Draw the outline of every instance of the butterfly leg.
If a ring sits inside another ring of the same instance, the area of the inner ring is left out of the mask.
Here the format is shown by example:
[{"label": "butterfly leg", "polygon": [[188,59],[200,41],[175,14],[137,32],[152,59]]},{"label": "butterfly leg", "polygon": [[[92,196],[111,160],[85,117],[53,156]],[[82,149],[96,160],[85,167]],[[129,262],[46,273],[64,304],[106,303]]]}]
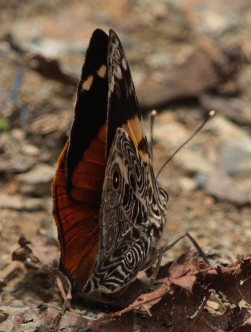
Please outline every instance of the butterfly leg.
[{"label": "butterfly leg", "polygon": [[171,242],[170,243],[159,248],[157,255],[157,263],[151,278],[151,286],[156,279],[160,266],[162,258],[164,253],[170,249],[175,245],[181,240],[186,237],[190,240],[196,249],[199,254],[202,258],[207,264],[210,264],[205,254],[202,249],[197,242],[191,235],[189,232],[184,232],[178,236]]}]

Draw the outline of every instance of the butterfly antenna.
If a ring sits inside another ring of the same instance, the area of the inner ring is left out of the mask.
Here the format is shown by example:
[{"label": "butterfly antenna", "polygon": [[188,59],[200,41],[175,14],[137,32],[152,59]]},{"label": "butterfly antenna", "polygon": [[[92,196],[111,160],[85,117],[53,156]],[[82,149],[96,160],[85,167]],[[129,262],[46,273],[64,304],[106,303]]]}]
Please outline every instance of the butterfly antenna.
[{"label": "butterfly antenna", "polygon": [[208,121],[210,119],[214,116],[215,116],[216,112],[215,110],[212,110],[207,113],[207,117],[206,118],[194,132],[183,144],[181,144],[177,150],[169,157],[168,158],[161,167],[158,172],[156,178],[158,178],[158,177],[167,164],[169,163],[180,150],[200,131]]},{"label": "butterfly antenna", "polygon": [[156,110],[152,110],[150,114],[150,145],[149,143],[150,147],[150,152],[153,159],[153,133],[154,121],[157,114],[157,111]]}]

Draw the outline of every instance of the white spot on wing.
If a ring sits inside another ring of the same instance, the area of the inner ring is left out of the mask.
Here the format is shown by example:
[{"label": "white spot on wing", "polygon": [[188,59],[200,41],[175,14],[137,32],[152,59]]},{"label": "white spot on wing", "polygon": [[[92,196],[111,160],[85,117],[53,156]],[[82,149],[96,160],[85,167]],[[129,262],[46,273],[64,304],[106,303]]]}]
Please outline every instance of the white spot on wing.
[{"label": "white spot on wing", "polygon": [[90,75],[82,84],[82,90],[84,90],[89,91],[89,90],[91,87],[93,80],[93,75]]},{"label": "white spot on wing", "polygon": [[108,68],[104,65],[103,65],[98,69],[97,74],[98,76],[102,78],[105,78],[107,69]]}]

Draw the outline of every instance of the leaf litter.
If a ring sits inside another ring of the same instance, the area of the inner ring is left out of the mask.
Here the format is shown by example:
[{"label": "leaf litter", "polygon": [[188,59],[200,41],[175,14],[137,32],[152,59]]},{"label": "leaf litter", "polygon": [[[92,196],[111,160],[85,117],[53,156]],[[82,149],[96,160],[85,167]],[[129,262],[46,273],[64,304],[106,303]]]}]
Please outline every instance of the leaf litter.
[{"label": "leaf litter", "polygon": [[[20,331],[96,331],[144,331],[185,331],[204,332],[219,331],[242,332],[251,331],[251,256],[241,257],[232,264],[215,264],[211,259],[210,264],[206,263],[192,251],[188,251],[173,261],[164,264],[160,269],[154,283],[151,287],[148,279],[141,273],[141,279],[135,280],[119,299],[109,299],[110,304],[101,304],[102,312],[99,304],[86,302],[84,299],[72,300],[73,311],[62,309],[59,292],[55,286],[55,274],[51,273],[57,269],[53,264],[59,252],[56,244],[48,240],[46,236],[38,234],[32,243],[23,238],[19,240],[20,247],[14,251],[13,256],[13,270],[19,273],[11,273],[8,265],[8,273],[1,271],[3,287],[10,291],[10,284],[17,297],[24,296],[23,304],[19,306],[5,306],[0,308],[0,331],[10,331],[13,326],[21,325]],[[86,304],[90,304],[91,311],[87,309]],[[27,268],[21,268],[22,261]]]}]

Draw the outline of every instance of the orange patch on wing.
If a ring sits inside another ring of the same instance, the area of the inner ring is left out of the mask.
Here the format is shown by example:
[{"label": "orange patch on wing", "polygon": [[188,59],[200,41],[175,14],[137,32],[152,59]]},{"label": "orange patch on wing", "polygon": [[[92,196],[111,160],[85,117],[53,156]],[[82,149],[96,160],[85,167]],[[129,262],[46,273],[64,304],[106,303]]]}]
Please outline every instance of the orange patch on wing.
[{"label": "orange patch on wing", "polygon": [[72,175],[72,186],[71,190],[67,187],[66,166],[66,157],[69,146],[69,140],[67,143],[59,159],[55,178],[52,185],[53,197],[53,213],[58,229],[58,236],[61,248],[61,263],[71,279],[76,282],[77,287],[82,287],[89,277],[93,270],[98,252],[99,216],[99,212],[106,164],[105,155],[106,125],[100,129],[97,136],[91,143],[87,150],[83,154],[82,158],[76,167]]},{"label": "orange patch on wing", "polygon": [[[143,120],[137,116],[135,116],[135,117],[129,120],[124,124],[123,123],[122,128],[127,132],[137,148],[138,148],[139,144],[145,137],[145,133],[144,129]],[[149,155],[143,151],[139,150],[139,154],[142,160],[147,163],[149,162]]]}]

